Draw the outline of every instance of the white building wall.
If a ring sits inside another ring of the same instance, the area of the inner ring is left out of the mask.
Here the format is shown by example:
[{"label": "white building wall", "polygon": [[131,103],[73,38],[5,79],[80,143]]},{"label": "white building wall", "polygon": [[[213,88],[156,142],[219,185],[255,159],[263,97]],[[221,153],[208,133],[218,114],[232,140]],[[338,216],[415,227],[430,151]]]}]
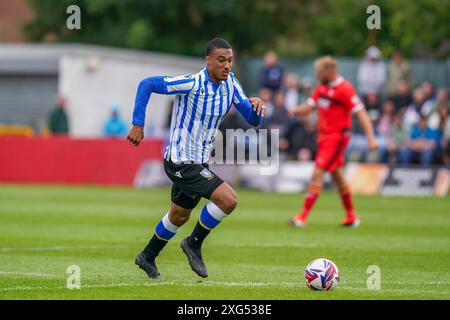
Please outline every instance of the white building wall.
[{"label": "white building wall", "polygon": [[[158,75],[174,75],[186,73],[197,73],[203,66],[203,59],[195,59],[179,56],[157,54],[135,53],[129,50],[111,49],[94,49],[90,48],[79,50],[70,50],[63,55],[59,62],[59,92],[66,98],[70,127],[71,137],[97,137],[102,135],[103,125],[108,118],[112,104],[119,104],[122,118],[131,125],[132,115],[136,91],[140,80],[146,77]],[[154,132],[158,133],[166,121],[169,105],[174,97],[162,95],[153,94],[147,107],[146,132]]]}]

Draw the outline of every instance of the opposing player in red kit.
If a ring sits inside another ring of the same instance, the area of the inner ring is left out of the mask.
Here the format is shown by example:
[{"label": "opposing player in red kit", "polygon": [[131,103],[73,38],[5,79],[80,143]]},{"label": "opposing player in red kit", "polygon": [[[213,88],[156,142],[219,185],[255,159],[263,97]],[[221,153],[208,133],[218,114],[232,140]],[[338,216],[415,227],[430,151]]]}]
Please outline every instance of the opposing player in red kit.
[{"label": "opposing player in red kit", "polygon": [[304,117],[317,108],[318,112],[318,149],[315,160],[315,166],[312,178],[310,182],[301,212],[287,221],[291,226],[304,227],[309,213],[322,189],[324,173],[330,172],[335,183],[347,213],[341,225],[349,227],[358,227],[360,221],[353,207],[351,193],[343,174],[344,156],[346,148],[350,139],[351,129],[352,113],[356,114],[367,137],[370,151],[377,150],[377,145],[370,119],[360,99],[357,95],[351,83],[338,74],[337,61],[331,56],[324,56],[315,61],[316,73],[319,83],[311,96],[304,105],[297,107],[290,112],[292,116]]}]

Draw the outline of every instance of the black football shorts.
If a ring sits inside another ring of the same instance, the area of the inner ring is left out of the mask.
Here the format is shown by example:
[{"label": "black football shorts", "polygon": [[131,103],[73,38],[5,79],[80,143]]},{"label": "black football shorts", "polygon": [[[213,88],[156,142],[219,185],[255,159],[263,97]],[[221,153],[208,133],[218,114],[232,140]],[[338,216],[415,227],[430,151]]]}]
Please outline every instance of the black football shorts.
[{"label": "black football shorts", "polygon": [[209,199],[214,190],[223,183],[223,180],[210,170],[208,164],[204,164],[186,163],[176,164],[170,161],[164,160],[164,168],[167,175],[173,183],[171,193],[171,201],[181,207],[187,209],[193,209],[198,203],[202,197]]}]

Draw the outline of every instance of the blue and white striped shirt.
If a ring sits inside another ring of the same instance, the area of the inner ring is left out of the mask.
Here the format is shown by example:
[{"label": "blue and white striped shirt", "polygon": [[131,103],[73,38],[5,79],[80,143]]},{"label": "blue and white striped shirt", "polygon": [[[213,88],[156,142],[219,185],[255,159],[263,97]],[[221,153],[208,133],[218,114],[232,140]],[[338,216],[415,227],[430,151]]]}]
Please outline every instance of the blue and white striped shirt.
[{"label": "blue and white striped shirt", "polygon": [[171,77],[152,77],[142,80],[138,88],[133,115],[133,125],[143,126],[145,122],[145,112],[151,93],[168,94],[176,95],[174,102],[170,132],[170,142],[165,151],[164,158],[176,163],[191,161],[198,163],[204,163],[208,162],[219,126],[233,104],[250,125],[257,126],[261,123],[261,116],[257,115],[234,74],[230,73],[228,79],[217,83],[212,82],[205,67],[203,70],[196,74],[190,74]]}]

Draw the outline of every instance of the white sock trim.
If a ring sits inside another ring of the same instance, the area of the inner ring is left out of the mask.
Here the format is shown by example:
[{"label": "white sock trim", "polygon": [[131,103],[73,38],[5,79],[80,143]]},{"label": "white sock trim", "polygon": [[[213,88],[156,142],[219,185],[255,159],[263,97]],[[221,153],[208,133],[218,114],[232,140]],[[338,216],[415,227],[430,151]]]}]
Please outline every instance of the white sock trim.
[{"label": "white sock trim", "polygon": [[170,231],[170,232],[175,233],[178,231],[179,227],[175,226],[170,220],[169,217],[169,213],[168,213],[162,218],[162,222],[165,228]]},{"label": "white sock trim", "polygon": [[211,215],[214,218],[218,221],[220,221],[224,219],[227,215],[227,214],[222,211],[217,205],[212,202],[209,202],[206,206],[206,207],[208,211]]}]

